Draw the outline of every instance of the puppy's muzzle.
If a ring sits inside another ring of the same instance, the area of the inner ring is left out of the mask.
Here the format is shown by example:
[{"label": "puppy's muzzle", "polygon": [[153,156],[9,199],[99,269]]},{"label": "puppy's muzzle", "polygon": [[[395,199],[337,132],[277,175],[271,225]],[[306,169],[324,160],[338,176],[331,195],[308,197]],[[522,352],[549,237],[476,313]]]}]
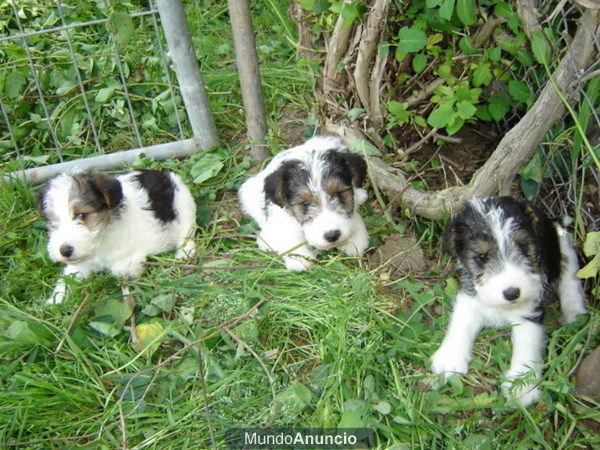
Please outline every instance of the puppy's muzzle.
[{"label": "puppy's muzzle", "polygon": [[70,245],[66,244],[62,244],[64,245],[61,245],[59,250],[61,255],[66,258],[68,259],[69,258],[73,255],[74,251],[74,247]]},{"label": "puppy's muzzle", "polygon": [[341,235],[341,231],[336,229],[337,230],[331,230],[325,233],[324,236],[325,240],[332,243],[336,242],[340,237]]},{"label": "puppy's muzzle", "polygon": [[503,291],[503,295],[506,300],[511,301],[517,300],[520,296],[520,288],[511,287],[509,288],[508,288]]}]

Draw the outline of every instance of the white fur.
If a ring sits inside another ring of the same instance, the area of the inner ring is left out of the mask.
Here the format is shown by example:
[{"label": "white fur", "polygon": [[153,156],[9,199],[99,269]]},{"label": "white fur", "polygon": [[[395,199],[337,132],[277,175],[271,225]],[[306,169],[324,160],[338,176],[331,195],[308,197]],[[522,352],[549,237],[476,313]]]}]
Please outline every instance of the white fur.
[{"label": "white fur", "polygon": [[[84,279],[92,273],[105,270],[118,277],[137,277],[141,275],[146,257],[177,248],[176,258],[185,258],[193,255],[195,248],[193,237],[196,229],[195,218],[195,203],[188,189],[178,176],[173,173],[169,174],[176,187],[173,206],[177,216],[173,221],[166,224],[157,219],[149,208],[148,194],[131,178],[138,172],[131,172],[115,177],[120,181],[123,193],[123,197],[119,215],[109,223],[91,232],[81,221],[74,219],[69,203],[70,175],[62,175],[52,179],[44,201],[46,210],[50,210],[57,219],[50,225],[49,232],[48,252],[52,260],[65,264],[63,276],[74,275],[76,279]],[[61,304],[67,293],[65,282],[60,278],[48,303]],[[64,257],[59,250],[62,244],[71,245],[74,249],[73,258],[69,259]]]},{"label": "white fur", "polygon": [[[541,391],[538,385],[542,377],[543,357],[545,346],[545,333],[542,325],[526,318],[531,317],[542,293],[542,283],[539,275],[528,274],[517,264],[507,263],[499,273],[487,279],[485,285],[477,287],[477,294],[473,296],[461,291],[457,296],[447,332],[441,345],[431,358],[433,372],[448,377],[454,373],[465,374],[472,356],[472,349],[475,338],[483,327],[511,326],[513,352],[509,369],[505,375],[502,390],[505,395],[514,398],[523,406],[527,406],[539,400]],[[584,297],[580,282],[576,277],[577,263],[575,251],[570,242],[569,234],[561,227],[557,225],[561,252],[564,263],[558,283],[558,292],[565,322],[572,322],[578,314],[585,313]],[[503,250],[508,244],[511,223],[502,223],[499,217],[492,227],[498,247]],[[521,291],[521,295],[517,302],[510,302],[503,298],[502,291],[510,287],[518,287]]]},{"label": "white fur", "polygon": [[[357,211],[358,207],[367,200],[366,190],[354,187],[354,197],[355,211],[351,218],[324,207],[322,212],[311,221],[303,226],[293,215],[284,209],[266,200],[264,188],[265,178],[278,169],[284,161],[293,159],[305,162],[311,173],[321,173],[324,169],[322,159],[315,158],[315,154],[322,153],[333,148],[344,148],[338,138],[319,136],[311,139],[301,145],[289,149],[277,154],[263,170],[243,183],[239,190],[239,196],[242,210],[255,220],[261,229],[258,239],[260,249],[269,249],[283,255],[287,269],[299,271],[308,269],[312,264],[310,260],[315,257],[313,248],[324,250],[336,248],[351,256],[361,256],[368,247],[369,238],[363,221]],[[324,239],[324,232],[337,228],[341,234],[339,239],[334,244]],[[311,185],[312,192],[320,192],[321,186]],[[321,192],[322,204],[326,204],[325,193]]]}]

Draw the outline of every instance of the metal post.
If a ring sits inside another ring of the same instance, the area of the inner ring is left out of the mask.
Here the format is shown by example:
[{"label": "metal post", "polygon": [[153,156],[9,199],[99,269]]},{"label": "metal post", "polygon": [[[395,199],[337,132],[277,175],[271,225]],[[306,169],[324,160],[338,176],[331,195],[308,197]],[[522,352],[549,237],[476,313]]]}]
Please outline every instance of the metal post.
[{"label": "metal post", "polygon": [[182,96],[193,133],[198,146],[202,149],[207,149],[216,145],[218,141],[214,120],[208,102],[193,45],[189,31],[183,6],[181,0],[157,0],[157,5],[168,46],[170,55],[173,61]]}]

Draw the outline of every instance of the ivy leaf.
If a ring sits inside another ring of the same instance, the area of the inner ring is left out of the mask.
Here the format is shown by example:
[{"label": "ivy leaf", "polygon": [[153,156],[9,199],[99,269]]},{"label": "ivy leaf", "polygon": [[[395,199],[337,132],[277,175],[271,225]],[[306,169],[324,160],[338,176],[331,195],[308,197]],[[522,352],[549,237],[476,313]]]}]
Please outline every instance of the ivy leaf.
[{"label": "ivy leaf", "polygon": [[453,102],[447,102],[440,105],[432,111],[427,120],[430,126],[438,128],[443,128],[449,123],[450,123],[455,116],[455,113],[453,107]]},{"label": "ivy leaf", "polygon": [[513,17],[515,13],[511,4],[507,2],[497,2],[494,9],[494,14],[497,16],[509,19]]},{"label": "ivy leaf", "polygon": [[157,350],[161,343],[161,339],[157,338],[163,333],[164,329],[160,323],[142,323],[144,324],[139,324],[134,328],[139,341],[132,344],[133,348],[140,353],[145,350],[146,350],[148,356],[150,356]]},{"label": "ivy leaf", "polygon": [[425,68],[427,64],[427,56],[423,54],[415,54],[412,60],[412,66],[415,73],[422,73]]},{"label": "ivy leaf", "polygon": [[194,183],[201,183],[213,177],[219,173],[224,166],[224,159],[221,154],[213,152],[206,152],[199,154],[198,159],[191,167],[190,172]]},{"label": "ivy leaf", "polygon": [[471,43],[471,39],[467,36],[463,36],[459,41],[459,47],[462,52],[466,55],[472,55],[478,53],[479,50],[473,47]]},{"label": "ivy leaf", "polygon": [[429,8],[433,8],[437,6],[442,3],[443,0],[426,0],[426,7]]},{"label": "ivy leaf", "polygon": [[410,116],[410,112],[406,110],[407,103],[402,103],[395,101],[390,101],[387,106],[389,112],[401,123],[406,121]]},{"label": "ivy leaf", "polygon": [[451,120],[445,128],[446,132],[449,136],[454,134],[461,129],[464,124],[464,120],[461,118],[456,114],[454,114]]},{"label": "ivy leaf", "polygon": [[485,50],[488,56],[491,61],[496,62],[500,61],[501,57],[501,48],[499,47],[491,47]]},{"label": "ivy leaf", "polygon": [[474,0],[457,0],[456,8],[457,14],[460,20],[464,25],[469,26],[475,24],[477,19],[475,13],[476,8]]},{"label": "ivy leaf", "polygon": [[531,92],[527,84],[522,81],[518,80],[510,80],[508,83],[508,91],[514,100],[524,103],[528,103],[531,98]]},{"label": "ivy leaf", "polygon": [[354,139],[350,144],[350,150],[355,153],[365,156],[381,156],[381,153],[377,147],[367,141],[363,139]]},{"label": "ivy leaf", "polygon": [[440,17],[441,17],[446,20],[450,20],[452,16],[452,14],[454,10],[455,0],[444,0],[443,4],[440,6],[439,13]]},{"label": "ivy leaf", "polygon": [[416,52],[422,50],[426,46],[427,42],[427,36],[425,32],[419,29],[412,27],[403,27],[399,30],[398,37],[399,41],[398,46],[398,50],[402,53],[409,53]]},{"label": "ivy leaf", "polygon": [[489,101],[488,110],[492,118],[497,121],[501,120],[506,114],[510,108],[510,99],[501,96],[493,95],[489,97]]}]

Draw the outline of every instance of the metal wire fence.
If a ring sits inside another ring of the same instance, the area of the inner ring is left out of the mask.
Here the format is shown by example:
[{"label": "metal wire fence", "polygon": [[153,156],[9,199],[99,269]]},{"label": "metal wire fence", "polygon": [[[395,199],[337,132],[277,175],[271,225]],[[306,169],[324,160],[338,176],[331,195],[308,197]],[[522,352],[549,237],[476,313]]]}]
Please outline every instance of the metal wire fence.
[{"label": "metal wire fence", "polygon": [[11,0],[0,4],[0,165],[5,179],[17,176],[37,184],[56,173],[73,167],[105,169],[132,162],[141,154],[158,159],[184,155],[213,146],[217,141],[214,123],[204,90],[181,2],[177,0],[157,0],[120,2],[117,10],[107,2],[83,2],[76,0],[53,0],[49,2],[37,0]]}]

